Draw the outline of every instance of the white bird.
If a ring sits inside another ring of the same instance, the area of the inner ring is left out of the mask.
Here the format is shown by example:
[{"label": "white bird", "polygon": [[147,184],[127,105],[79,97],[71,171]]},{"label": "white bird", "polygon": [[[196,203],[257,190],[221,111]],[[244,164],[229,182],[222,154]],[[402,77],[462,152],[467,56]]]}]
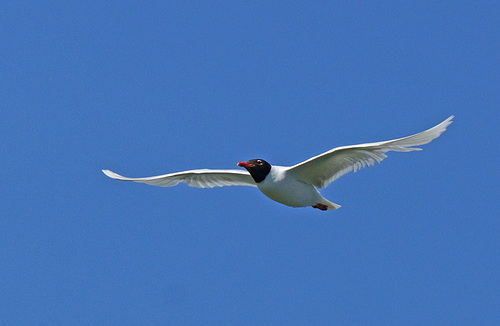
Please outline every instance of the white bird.
[{"label": "white bird", "polygon": [[119,175],[109,170],[101,170],[107,176],[114,179],[144,183],[151,185],[166,187],[174,186],[182,182],[190,186],[201,188],[207,188],[227,186],[250,186],[257,187],[265,195],[275,201],[291,207],[305,207],[309,206],[323,210],[337,209],[341,206],[322,197],[318,190],[327,186],[338,178],[351,171],[355,172],[360,169],[380,162],[387,157],[384,153],[390,151],[405,152],[422,150],[413,146],[425,145],[441,135],[452,122],[454,115],[450,117],[434,127],[420,133],[407,137],[386,141],[338,147],[290,167],[278,166],[272,166],[263,159],[253,159],[246,162],[239,162],[237,166],[244,167],[247,171],[230,169],[222,170],[203,169],[186,171],[144,178],[130,178]]}]

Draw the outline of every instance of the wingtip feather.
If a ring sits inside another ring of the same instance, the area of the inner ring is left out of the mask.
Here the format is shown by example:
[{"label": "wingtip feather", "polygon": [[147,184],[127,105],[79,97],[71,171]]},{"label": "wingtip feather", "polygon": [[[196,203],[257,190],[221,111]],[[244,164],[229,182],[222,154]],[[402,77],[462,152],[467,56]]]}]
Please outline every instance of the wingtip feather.
[{"label": "wingtip feather", "polygon": [[102,171],[104,174],[110,178],[114,179],[123,180],[124,178],[123,176],[119,175],[118,174],[106,169],[103,169]]}]

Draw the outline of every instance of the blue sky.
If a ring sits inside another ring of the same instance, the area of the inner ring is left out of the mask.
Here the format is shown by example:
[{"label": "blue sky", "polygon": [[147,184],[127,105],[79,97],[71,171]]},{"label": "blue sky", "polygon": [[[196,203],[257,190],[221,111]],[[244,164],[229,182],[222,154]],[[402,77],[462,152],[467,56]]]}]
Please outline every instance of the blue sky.
[{"label": "blue sky", "polygon": [[[499,101],[499,4],[483,1],[355,2],[357,1],[314,1],[120,2],[15,1],[4,3],[1,16],[1,112],[0,324],[5,325],[375,325],[500,325],[500,246],[498,148]],[[453,114],[457,117],[445,133],[418,153],[391,153],[382,164],[342,177],[321,192],[343,208],[325,213],[311,208],[294,209],[273,202],[251,187],[197,189],[181,185],[170,189],[110,180],[100,172],[103,167],[134,178],[198,168],[236,168],[236,162],[259,157],[278,165],[292,165],[337,146],[403,137],[431,127]]]}]

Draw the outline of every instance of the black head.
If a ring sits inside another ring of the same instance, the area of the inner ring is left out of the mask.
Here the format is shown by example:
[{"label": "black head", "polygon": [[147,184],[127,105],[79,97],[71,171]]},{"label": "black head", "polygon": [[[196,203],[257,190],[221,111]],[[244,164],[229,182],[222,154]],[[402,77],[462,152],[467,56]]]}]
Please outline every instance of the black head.
[{"label": "black head", "polygon": [[269,173],[271,169],[271,165],[267,162],[265,160],[259,159],[253,159],[246,162],[240,162],[239,161],[238,166],[246,168],[255,181],[257,183],[262,182],[266,177]]}]

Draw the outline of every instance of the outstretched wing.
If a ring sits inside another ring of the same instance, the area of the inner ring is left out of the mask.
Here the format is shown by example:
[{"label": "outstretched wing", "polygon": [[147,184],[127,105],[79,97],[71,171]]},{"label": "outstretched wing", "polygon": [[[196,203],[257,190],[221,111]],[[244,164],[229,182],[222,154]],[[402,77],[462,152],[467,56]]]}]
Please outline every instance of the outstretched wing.
[{"label": "outstretched wing", "polygon": [[453,116],[450,117],[434,127],[420,133],[410,136],[393,140],[378,142],[349,146],[338,147],[293,166],[288,169],[288,172],[296,178],[306,183],[311,184],[320,189],[325,187],[338,178],[351,171],[355,172],[360,169],[380,162],[387,157],[384,153],[390,151],[406,152],[411,151],[422,150],[419,148],[411,147],[426,144],[440,136],[452,122]]},{"label": "outstretched wing", "polygon": [[192,170],[150,177],[138,178],[130,178],[119,175],[109,170],[101,170],[104,174],[113,179],[138,182],[156,186],[167,187],[175,186],[181,182],[193,187],[204,188],[209,188],[227,186],[257,186],[250,174],[246,171],[240,170],[220,170],[201,169],[197,170]]}]

